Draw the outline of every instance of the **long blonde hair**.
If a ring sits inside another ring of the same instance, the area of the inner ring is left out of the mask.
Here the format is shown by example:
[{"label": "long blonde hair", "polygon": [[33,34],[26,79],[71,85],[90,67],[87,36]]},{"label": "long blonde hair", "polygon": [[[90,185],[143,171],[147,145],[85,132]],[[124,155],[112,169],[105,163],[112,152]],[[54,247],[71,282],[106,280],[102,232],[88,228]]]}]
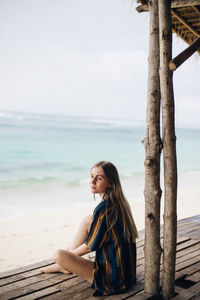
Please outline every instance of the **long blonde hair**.
[{"label": "long blonde hair", "polygon": [[109,198],[111,201],[114,208],[112,211],[111,219],[111,223],[109,227],[109,230],[114,226],[117,221],[119,217],[121,221],[123,226],[124,232],[125,237],[129,240],[135,240],[138,236],[138,234],[136,226],[132,215],[130,206],[128,202],[123,193],[119,176],[117,169],[111,162],[103,161],[101,161],[97,163],[92,167],[101,167],[103,170],[108,181],[110,186],[108,190],[104,196],[104,200],[105,199]]}]

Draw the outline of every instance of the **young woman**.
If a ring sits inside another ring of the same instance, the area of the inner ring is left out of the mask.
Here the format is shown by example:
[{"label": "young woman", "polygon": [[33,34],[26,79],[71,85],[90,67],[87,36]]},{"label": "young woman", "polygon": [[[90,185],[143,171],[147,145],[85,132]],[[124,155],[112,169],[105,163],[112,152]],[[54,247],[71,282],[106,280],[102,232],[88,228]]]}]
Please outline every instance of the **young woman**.
[{"label": "young woman", "polygon": [[[68,250],[58,250],[54,257],[55,264],[41,271],[46,273],[51,272],[75,273],[90,283],[95,290],[94,295],[108,295],[125,291],[133,285],[136,279],[136,246],[135,241],[138,236],[137,231],[131,212],[130,207],[123,193],[117,169],[111,162],[101,161],[94,165],[91,170],[90,186],[92,194],[99,194],[102,200],[94,211],[93,216],[88,216],[83,220],[71,246]],[[82,257],[82,256],[92,251],[96,251],[96,256],[94,262]]]}]

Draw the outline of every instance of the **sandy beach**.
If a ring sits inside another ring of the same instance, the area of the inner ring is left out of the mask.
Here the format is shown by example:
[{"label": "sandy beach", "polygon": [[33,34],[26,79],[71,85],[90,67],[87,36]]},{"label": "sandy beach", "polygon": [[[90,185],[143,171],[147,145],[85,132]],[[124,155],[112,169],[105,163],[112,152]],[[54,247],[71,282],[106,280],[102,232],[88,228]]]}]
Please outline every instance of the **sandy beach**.
[{"label": "sandy beach", "polygon": [[[51,211],[45,211],[35,212],[0,221],[0,271],[2,272],[50,258],[55,250],[59,248],[66,248],[70,242],[81,220],[85,215],[92,214],[94,208],[98,203],[98,201],[94,201],[90,195],[90,201],[79,207],[67,208],[58,208]],[[178,207],[178,219],[189,217],[200,213],[200,189],[198,185],[199,181],[199,173],[185,173],[179,176]],[[134,191],[131,179],[123,181],[124,191],[130,203],[136,224],[139,230],[144,228],[144,209],[145,209],[143,193],[143,179],[141,179],[136,194]],[[81,188],[74,188],[65,192],[75,198],[81,193],[84,198],[90,193],[87,184]],[[161,213],[161,223],[162,221],[162,211]]]}]

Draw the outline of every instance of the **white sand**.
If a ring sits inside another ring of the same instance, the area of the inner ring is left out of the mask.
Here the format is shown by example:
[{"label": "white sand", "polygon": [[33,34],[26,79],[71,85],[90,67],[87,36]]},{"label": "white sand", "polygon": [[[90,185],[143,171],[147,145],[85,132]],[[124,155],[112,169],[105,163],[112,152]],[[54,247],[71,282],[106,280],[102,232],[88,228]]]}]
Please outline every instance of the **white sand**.
[{"label": "white sand", "polygon": [[[15,268],[50,258],[55,250],[59,248],[66,248],[73,236],[82,218],[86,215],[91,214],[97,203],[91,200],[90,204],[86,204],[81,207],[71,209],[63,208],[52,211],[44,212],[37,212],[5,220],[0,222],[0,272],[6,271]],[[179,177],[178,206],[178,219],[189,217],[200,213],[200,201],[199,173],[187,173]],[[133,187],[132,179],[124,181],[123,185],[125,193],[130,202],[136,224],[139,230],[144,228],[144,208],[143,185],[143,179],[137,187],[137,191]]]},{"label": "white sand", "polygon": [[88,214],[89,210],[85,208],[80,210],[63,210],[45,213],[34,213],[32,214],[14,218],[10,220],[3,221],[1,224],[1,232],[0,241],[1,245],[0,252],[0,270],[3,271],[47,259],[51,257],[54,251],[58,248],[66,248],[68,245],[78,225],[79,221],[83,216]]}]

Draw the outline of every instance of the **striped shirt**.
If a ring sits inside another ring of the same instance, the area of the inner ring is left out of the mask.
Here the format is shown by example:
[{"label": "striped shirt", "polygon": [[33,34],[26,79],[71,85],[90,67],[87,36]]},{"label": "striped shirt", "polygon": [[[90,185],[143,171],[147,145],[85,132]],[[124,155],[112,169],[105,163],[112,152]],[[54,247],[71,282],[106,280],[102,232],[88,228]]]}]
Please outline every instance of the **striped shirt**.
[{"label": "striped shirt", "polygon": [[[90,230],[86,239],[85,242],[92,251],[96,251],[96,255],[94,263],[94,280],[92,286],[95,290],[94,296],[108,295],[123,292],[132,286],[136,279],[136,246],[134,241],[129,241],[124,237],[122,225],[119,218],[113,228],[107,232],[110,213],[113,208],[111,201],[108,199],[102,201],[95,209],[93,215],[93,221],[91,225]],[[106,223],[106,213],[109,215]]]}]

